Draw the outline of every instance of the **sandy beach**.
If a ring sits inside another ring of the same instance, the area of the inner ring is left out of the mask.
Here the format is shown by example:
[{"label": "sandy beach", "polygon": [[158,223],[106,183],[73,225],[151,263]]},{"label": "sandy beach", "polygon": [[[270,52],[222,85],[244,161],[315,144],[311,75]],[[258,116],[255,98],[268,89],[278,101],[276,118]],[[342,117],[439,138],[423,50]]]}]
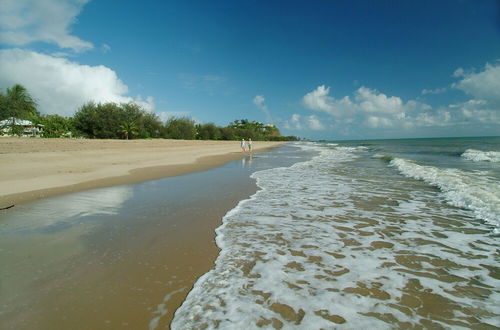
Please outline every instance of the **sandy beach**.
[{"label": "sandy beach", "polygon": [[212,268],[219,251],[215,243],[215,228],[221,225],[221,218],[241,200],[256,192],[256,187],[248,176],[242,176],[241,159],[210,170],[129,185],[119,185],[66,194],[19,205],[9,210],[0,211],[0,263],[6,267],[0,267],[0,329],[145,329],[167,329],[175,311],[181,304],[196,280]]},{"label": "sandy beach", "polygon": [[[0,138],[0,207],[6,207],[11,205],[66,193],[113,185],[139,182],[158,178],[185,174],[219,166],[228,161],[242,156],[238,141],[159,140],[109,140]],[[258,142],[254,144],[254,152],[263,151],[282,144],[281,142]]]},{"label": "sandy beach", "polygon": [[[14,139],[0,139],[1,204],[20,203],[11,209],[0,211],[1,225],[0,263],[7,265],[0,272],[3,282],[0,286],[0,328],[11,329],[81,329],[163,328],[168,327],[175,311],[182,303],[195,281],[212,267],[219,250],[215,244],[215,230],[221,223],[221,218],[241,200],[253,194],[258,188],[248,176],[249,157],[243,157],[238,141],[228,142],[166,140],[131,141],[102,140]],[[281,143],[256,142],[256,152],[267,150]],[[151,180],[159,177],[171,177],[164,180]],[[127,184],[145,181],[136,185]]]}]

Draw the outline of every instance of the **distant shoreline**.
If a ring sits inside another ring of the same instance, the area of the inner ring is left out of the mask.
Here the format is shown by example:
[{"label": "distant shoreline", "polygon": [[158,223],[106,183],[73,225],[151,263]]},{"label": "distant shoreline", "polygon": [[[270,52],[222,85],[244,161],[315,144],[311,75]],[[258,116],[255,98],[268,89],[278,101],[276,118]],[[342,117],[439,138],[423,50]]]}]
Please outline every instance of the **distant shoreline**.
[{"label": "distant shoreline", "polygon": [[[243,157],[238,141],[168,140],[164,139],[146,140],[108,140],[86,139],[46,139],[0,138],[0,207],[1,208],[58,195],[95,188],[132,183],[185,174],[205,170],[219,166],[229,161]],[[262,152],[286,143],[278,142],[256,141],[254,145],[254,152]]]}]

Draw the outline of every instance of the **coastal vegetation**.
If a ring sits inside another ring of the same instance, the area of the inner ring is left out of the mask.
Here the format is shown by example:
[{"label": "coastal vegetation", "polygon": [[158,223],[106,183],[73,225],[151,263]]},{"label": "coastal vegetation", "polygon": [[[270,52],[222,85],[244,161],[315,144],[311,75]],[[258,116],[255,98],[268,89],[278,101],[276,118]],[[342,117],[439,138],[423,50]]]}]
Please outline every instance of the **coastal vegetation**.
[{"label": "coastal vegetation", "polygon": [[41,136],[49,138],[64,137],[78,137],[102,139],[130,139],[161,138],[195,140],[237,140],[250,138],[257,141],[282,141],[299,140],[294,136],[282,136],[279,130],[275,125],[262,123],[245,119],[232,121],[228,126],[222,127],[212,123],[198,123],[187,117],[172,117],[163,122],[155,113],[144,110],[137,104],[132,102],[119,104],[111,102],[103,103],[98,103],[91,101],[81,106],[72,117],[65,117],[55,114],[41,114],[37,109],[37,104],[26,89],[21,85],[17,84],[7,89],[4,94],[0,89],[0,122],[4,121],[4,127],[0,127],[0,132],[7,132],[11,135],[21,135],[23,129],[17,125],[15,120],[29,120],[35,125],[43,127]]},{"label": "coastal vegetation", "polygon": [[0,120],[4,120],[10,118],[16,118],[29,120],[34,119],[40,116],[40,113],[36,110],[37,104],[24,86],[16,84],[11,87],[6,89],[6,91],[4,94],[0,89]]}]

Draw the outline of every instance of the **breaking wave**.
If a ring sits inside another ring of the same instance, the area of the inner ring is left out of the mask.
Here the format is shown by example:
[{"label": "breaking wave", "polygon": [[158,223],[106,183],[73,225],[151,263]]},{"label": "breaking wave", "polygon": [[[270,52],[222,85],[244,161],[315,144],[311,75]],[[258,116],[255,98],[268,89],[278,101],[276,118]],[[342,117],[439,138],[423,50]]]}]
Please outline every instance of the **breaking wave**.
[{"label": "breaking wave", "polygon": [[500,220],[500,182],[481,171],[469,172],[457,169],[444,169],[431,166],[427,166],[419,165],[411,161],[399,158],[395,158],[389,164],[395,167],[405,176],[420,180],[439,188],[444,194],[447,201],[454,206],[468,209],[473,211],[476,218],[484,220],[495,227],[495,232],[498,232]]},{"label": "breaking wave", "polygon": [[468,149],[460,156],[468,160],[476,162],[500,162],[500,152],[494,151],[484,151],[472,149]]}]

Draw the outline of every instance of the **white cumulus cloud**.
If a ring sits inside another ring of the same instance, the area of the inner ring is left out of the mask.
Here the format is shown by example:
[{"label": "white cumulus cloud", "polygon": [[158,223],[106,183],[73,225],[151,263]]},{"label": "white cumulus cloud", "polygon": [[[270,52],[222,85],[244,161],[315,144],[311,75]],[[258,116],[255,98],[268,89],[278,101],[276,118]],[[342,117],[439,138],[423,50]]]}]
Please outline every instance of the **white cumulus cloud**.
[{"label": "white cumulus cloud", "polygon": [[314,91],[308,93],[303,97],[302,101],[305,107],[312,110],[324,112],[336,117],[349,117],[357,110],[355,104],[351,100],[349,96],[346,96],[341,99],[336,99],[329,95],[330,91],[330,88],[323,85],[319,85]]},{"label": "white cumulus cloud", "polygon": [[89,0],[2,0],[0,3],[0,42],[4,44],[15,46],[23,46],[35,42],[42,42],[54,44],[62,48],[71,49],[78,52],[87,50],[93,48],[93,44],[83,40],[71,34],[70,26],[76,22],[76,17]]},{"label": "white cumulus cloud", "polygon": [[483,100],[472,99],[465,102],[454,104],[449,105],[449,109],[454,113],[462,117],[463,121],[472,122],[479,122],[485,124],[500,124],[500,107],[490,107],[487,101]]},{"label": "white cumulus cloud", "polygon": [[405,112],[403,101],[398,97],[392,96],[388,97],[387,95],[365,87],[360,87],[356,92],[355,99],[357,102],[356,106],[357,106],[359,111],[364,112],[370,113],[389,114],[396,114]]},{"label": "white cumulus cloud", "polygon": [[296,130],[312,130],[316,131],[325,130],[326,126],[322,123],[320,118],[314,115],[306,116],[302,116],[298,114],[293,114],[289,120],[284,121],[283,125],[285,129]]},{"label": "white cumulus cloud", "polygon": [[4,88],[17,84],[21,84],[26,87],[31,94],[37,101],[39,110],[43,113],[56,113],[61,115],[70,116],[83,104],[91,100],[98,102],[108,102],[125,103],[134,101],[149,111],[154,110],[154,101],[152,97],[143,98],[139,95],[135,99],[127,95],[128,87],[120,80],[115,72],[109,68],[101,65],[97,66],[82,65],[64,58],[56,57],[26,50],[16,49],[0,50],[0,86]]},{"label": "white cumulus cloud", "polygon": [[287,121],[285,121],[284,126],[287,129],[298,130],[302,130],[303,128],[301,118],[302,117],[298,114],[292,114],[291,119]]},{"label": "white cumulus cloud", "polygon": [[335,106],[337,102],[334,98],[329,95],[330,88],[323,85],[317,87],[314,91],[307,93],[303,98],[303,102],[306,107],[313,110],[321,111],[332,114],[335,114]]},{"label": "white cumulus cloud", "polygon": [[[377,118],[381,116],[391,116],[391,118],[400,119],[405,118],[407,112],[428,110],[432,107],[426,104],[412,100],[405,103],[402,99],[396,96],[389,96],[376,90],[365,87],[361,87],[356,90],[353,99],[347,95],[340,99],[336,99],[329,95],[331,89],[322,85],[317,87],[314,91],[308,93],[303,97],[302,101],[306,108],[327,113],[338,118],[346,121],[350,121],[357,115],[367,115],[366,119],[373,118]],[[376,119],[369,119],[367,123],[375,123]],[[383,122],[380,120],[376,122]]]},{"label": "white cumulus cloud", "polygon": [[460,90],[473,98],[464,102],[449,105],[448,108],[455,116],[460,117],[463,123],[471,123],[476,122],[484,124],[500,124],[500,64],[493,65],[487,63],[482,71],[478,72],[474,70],[466,70],[459,68],[454,72],[453,77],[461,79],[451,85],[454,88]]},{"label": "white cumulus cloud", "polygon": [[376,90],[365,87],[361,87],[355,91],[353,98],[347,96],[337,99],[329,95],[331,88],[321,85],[311,92],[307,93],[302,99],[304,106],[308,109],[327,113],[335,118],[338,122],[347,123],[351,123],[357,120],[367,127],[375,128],[388,127],[394,127],[409,119],[408,115],[412,113],[432,110],[429,105],[413,100],[405,102],[399,97],[395,96],[389,96]]},{"label": "white cumulus cloud", "polygon": [[463,91],[467,94],[472,96],[476,99],[484,100],[491,104],[500,106],[500,65],[496,65],[486,64],[484,70],[477,73],[473,72],[465,74],[463,69],[456,69],[455,74],[458,70],[460,74],[456,74],[454,76],[463,78],[461,80],[453,84],[453,87]]},{"label": "white cumulus cloud", "polygon": [[387,128],[394,127],[395,123],[393,122],[395,121],[388,118],[375,116],[368,116],[365,121],[364,124],[369,127],[374,128]]},{"label": "white cumulus cloud", "polygon": [[318,117],[314,115],[311,115],[306,117],[306,121],[308,125],[309,129],[314,130],[325,130],[326,128],[322,123]]},{"label": "white cumulus cloud", "polygon": [[[487,127],[490,131],[500,124],[500,63],[486,64],[482,70],[457,68],[452,76],[456,80],[447,87],[421,90],[423,95],[445,93],[451,89],[460,90],[469,96],[469,100],[457,103],[440,106],[435,108],[418,100],[404,100],[400,97],[388,95],[371,88],[360,87],[351,94],[337,98],[332,95],[329,87],[322,84],[303,96],[302,103],[306,109],[326,113],[332,121],[328,128],[343,129],[349,129],[353,127],[360,127],[387,132],[395,132],[399,134],[406,130],[429,129],[438,129],[447,128],[448,133],[454,126],[459,130],[469,129],[477,130],[477,134],[483,134],[482,127]],[[285,128],[296,129],[320,129],[323,122],[306,116],[295,115],[285,123]]]}]

